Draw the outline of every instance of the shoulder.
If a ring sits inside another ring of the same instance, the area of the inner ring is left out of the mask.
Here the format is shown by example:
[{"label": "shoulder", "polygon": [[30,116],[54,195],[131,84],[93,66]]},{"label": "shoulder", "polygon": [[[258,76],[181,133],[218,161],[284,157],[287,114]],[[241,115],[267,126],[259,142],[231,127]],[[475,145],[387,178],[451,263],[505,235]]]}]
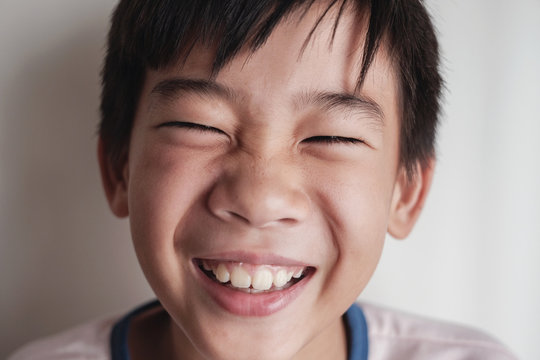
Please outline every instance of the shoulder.
[{"label": "shoulder", "polygon": [[475,359],[512,360],[516,359],[503,345],[493,338],[477,330],[467,327],[412,315],[369,304],[359,303],[367,322],[369,341],[369,360],[413,359],[417,360],[430,359],[442,360],[447,359]]},{"label": "shoulder", "polygon": [[42,360],[83,359],[98,360],[110,358],[109,341],[111,330],[117,318],[109,318],[101,319],[86,323],[60,333],[29,343],[10,356],[7,360],[13,360],[42,359]]}]

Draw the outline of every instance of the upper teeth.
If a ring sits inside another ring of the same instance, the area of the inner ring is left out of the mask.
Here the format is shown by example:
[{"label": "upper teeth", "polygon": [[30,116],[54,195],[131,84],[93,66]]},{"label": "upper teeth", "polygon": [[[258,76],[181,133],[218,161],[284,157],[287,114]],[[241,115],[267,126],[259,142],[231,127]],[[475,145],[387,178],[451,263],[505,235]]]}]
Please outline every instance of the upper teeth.
[{"label": "upper teeth", "polygon": [[214,270],[213,271],[214,274],[219,281],[223,283],[228,282],[230,279],[230,274],[225,265],[226,264],[219,264],[217,268]]},{"label": "upper teeth", "polygon": [[231,273],[230,280],[232,285],[239,288],[249,288],[251,285],[252,280],[251,277],[247,271],[246,271],[241,267],[234,267]]},{"label": "upper teeth", "polygon": [[251,284],[254,289],[259,290],[266,290],[270,289],[273,283],[274,277],[272,273],[272,272],[267,269],[261,269],[257,271],[256,271],[252,279]]},{"label": "upper teeth", "polygon": [[218,281],[224,283],[230,282],[232,286],[243,289],[252,288],[256,290],[268,290],[274,286],[277,288],[283,288],[293,277],[296,279],[301,277],[306,267],[285,267],[266,265],[256,265],[227,262],[221,262],[204,260],[202,263],[203,268],[208,271],[212,271]]}]

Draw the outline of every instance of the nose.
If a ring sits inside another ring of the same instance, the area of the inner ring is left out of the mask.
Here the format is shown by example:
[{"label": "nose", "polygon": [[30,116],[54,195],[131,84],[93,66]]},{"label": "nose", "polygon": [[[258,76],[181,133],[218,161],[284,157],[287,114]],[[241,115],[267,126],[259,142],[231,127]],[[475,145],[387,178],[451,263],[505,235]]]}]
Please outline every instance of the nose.
[{"label": "nose", "polygon": [[217,180],[209,195],[208,206],[211,212],[216,216],[226,222],[238,222],[257,228],[292,225],[297,224],[305,220],[311,210],[309,198],[302,186],[300,171],[292,164],[284,159],[275,158],[266,161],[248,154],[244,154],[230,161],[231,165]]}]

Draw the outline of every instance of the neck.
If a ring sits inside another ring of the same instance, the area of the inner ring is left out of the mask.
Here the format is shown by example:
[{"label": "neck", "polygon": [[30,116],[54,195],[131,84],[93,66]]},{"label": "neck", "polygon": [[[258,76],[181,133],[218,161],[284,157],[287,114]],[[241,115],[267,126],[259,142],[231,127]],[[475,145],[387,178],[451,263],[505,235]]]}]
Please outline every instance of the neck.
[{"label": "neck", "polygon": [[[128,341],[131,360],[139,360],[151,358],[156,359],[178,359],[203,360],[204,358],[194,347],[180,327],[179,328],[161,306],[135,317],[130,327],[129,337]],[[326,359],[347,360],[347,336],[343,319],[338,318],[321,332],[315,335],[293,358],[283,360],[321,360]]]},{"label": "neck", "polygon": [[347,336],[344,322],[342,318],[338,318],[329,326],[316,336],[293,358],[295,360],[326,359],[347,360]]}]

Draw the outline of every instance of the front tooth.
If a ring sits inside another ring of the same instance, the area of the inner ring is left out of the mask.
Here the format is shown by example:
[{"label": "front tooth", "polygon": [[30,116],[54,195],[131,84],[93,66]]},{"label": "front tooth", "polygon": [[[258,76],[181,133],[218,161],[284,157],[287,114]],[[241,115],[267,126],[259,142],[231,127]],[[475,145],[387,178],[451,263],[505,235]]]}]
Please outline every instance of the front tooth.
[{"label": "front tooth", "polygon": [[286,270],[282,269],[281,269],[277,271],[277,272],[274,276],[273,284],[277,287],[281,287],[285,285],[289,280],[287,279],[288,275]]},{"label": "front tooth", "polygon": [[221,283],[225,283],[229,281],[231,277],[229,272],[225,264],[219,264],[217,268],[214,272],[214,273],[216,277]]},{"label": "front tooth", "polygon": [[255,272],[255,273],[252,280],[252,287],[257,290],[267,290],[271,288],[273,281],[273,276],[270,270],[266,269],[260,269]]},{"label": "front tooth", "polygon": [[234,287],[243,288],[249,288],[251,285],[251,277],[248,272],[241,267],[240,266],[236,266],[232,271],[230,277],[231,283]]}]

